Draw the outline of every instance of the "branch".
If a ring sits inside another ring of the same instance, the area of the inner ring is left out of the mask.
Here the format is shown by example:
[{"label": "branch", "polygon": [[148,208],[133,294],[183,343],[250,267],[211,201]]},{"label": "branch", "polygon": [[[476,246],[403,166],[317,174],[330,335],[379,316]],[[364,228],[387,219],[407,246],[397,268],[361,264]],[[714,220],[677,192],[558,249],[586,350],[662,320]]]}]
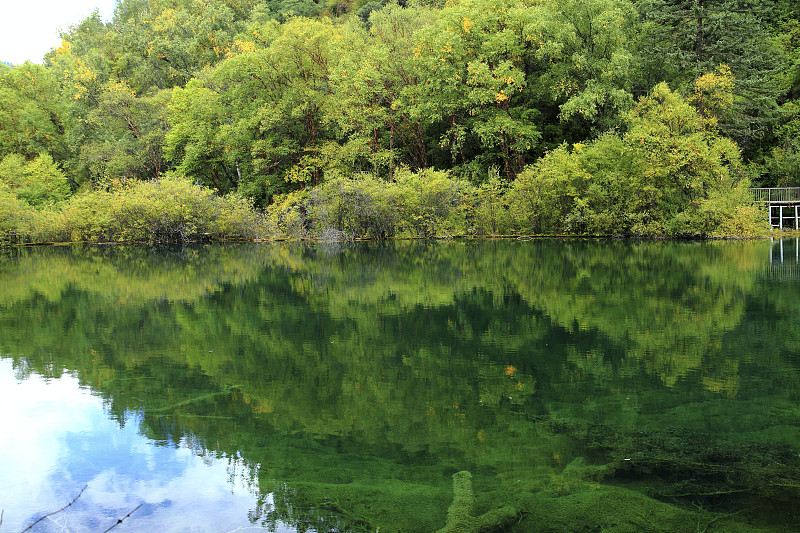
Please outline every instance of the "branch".
[{"label": "branch", "polygon": [[107,533],[123,522],[124,520],[128,518],[135,512],[144,505],[142,504],[144,503],[140,504],[126,515],[123,517],[117,520],[117,522],[103,532],[103,533]]},{"label": "branch", "polygon": [[178,408],[194,403],[200,402],[217,396],[229,394],[234,389],[241,388],[241,385],[232,385],[224,388],[218,392],[214,392],[202,395],[167,406],[159,408],[146,408],[146,414],[165,414]]},{"label": "branch", "polygon": [[81,496],[88,486],[89,485],[85,485],[81,490],[79,494],[69,503],[60,509],[56,511],[46,514],[34,522],[20,533],[24,533],[30,530],[40,522],[49,517],[59,513],[67,509],[77,501]]},{"label": "branch", "polygon": [[718,521],[738,514],[744,511],[740,510],[735,512],[725,514],[718,516],[712,520],[701,530],[700,527],[699,520],[698,522],[697,531],[701,533],[706,533],[713,524]]}]

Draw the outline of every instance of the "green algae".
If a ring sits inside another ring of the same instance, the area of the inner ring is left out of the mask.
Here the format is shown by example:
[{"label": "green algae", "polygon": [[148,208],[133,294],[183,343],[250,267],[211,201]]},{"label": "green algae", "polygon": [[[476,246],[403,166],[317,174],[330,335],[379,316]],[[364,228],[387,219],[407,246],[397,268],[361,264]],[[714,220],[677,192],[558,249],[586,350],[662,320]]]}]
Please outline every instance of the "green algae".
[{"label": "green algae", "polygon": [[447,521],[445,526],[436,533],[466,533],[474,530],[472,529],[475,519],[471,514],[474,503],[471,480],[471,474],[466,471],[461,471],[453,474],[453,501],[448,509],[447,516]]},{"label": "green algae", "polygon": [[475,504],[470,473],[466,471],[461,471],[453,474],[453,501],[448,509],[447,516],[447,521],[444,527],[436,533],[474,533],[495,531],[507,526],[517,518],[517,512],[512,508],[507,506],[498,509],[494,509],[479,516],[472,515]]},{"label": "green algae", "polygon": [[[668,245],[668,253],[652,245],[614,245],[626,253],[626,273],[610,267],[614,255],[604,246],[571,245],[554,259],[538,244],[512,254],[511,246],[445,248],[432,246],[403,255],[387,249],[349,250],[323,261],[311,251],[270,258],[276,268],[253,272],[247,283],[210,285],[188,303],[171,296],[154,307],[135,299],[109,311],[108,300],[84,289],[69,289],[56,304],[42,298],[0,312],[5,353],[54,353],[52,360],[31,356],[28,368],[41,372],[72,368],[109,400],[109,410],[121,418],[141,407],[149,435],[159,442],[177,442],[187,434],[201,451],[244,458],[259,467],[259,492],[274,495],[276,503],[253,514],[318,531],[424,532],[445,531],[791,531],[798,518],[800,412],[797,408],[800,358],[792,345],[793,323],[784,297],[756,284],[750,268],[699,275],[713,266],[719,247]],[[789,337],[779,350],[764,350],[766,329],[774,324]],[[769,320],[747,315],[754,306],[770,310]],[[6,334],[17,321],[28,325],[25,333]],[[496,267],[508,274],[501,280],[483,275]],[[746,264],[756,263],[755,256],[745,244]],[[61,350],[63,338],[79,347]]]},{"label": "green algae", "polygon": [[[265,525],[277,519],[303,530],[312,529],[319,532],[350,531],[358,532],[363,531],[387,533],[433,532],[441,521],[441,512],[447,501],[447,491],[442,487],[390,479],[360,479],[352,482],[337,483],[305,481],[284,482],[269,484],[275,502],[263,512]],[[350,478],[354,476],[354,472],[347,472]]]},{"label": "green algae", "polygon": [[586,483],[569,494],[557,495],[548,491],[528,494],[519,498],[525,502],[521,521],[513,527],[513,531],[523,533],[545,533],[588,531],[623,533],[696,533],[700,531],[710,531],[736,533],[776,531],[768,528],[761,528],[739,522],[739,516],[696,510],[689,510],[652,499],[638,492],[614,486]]}]

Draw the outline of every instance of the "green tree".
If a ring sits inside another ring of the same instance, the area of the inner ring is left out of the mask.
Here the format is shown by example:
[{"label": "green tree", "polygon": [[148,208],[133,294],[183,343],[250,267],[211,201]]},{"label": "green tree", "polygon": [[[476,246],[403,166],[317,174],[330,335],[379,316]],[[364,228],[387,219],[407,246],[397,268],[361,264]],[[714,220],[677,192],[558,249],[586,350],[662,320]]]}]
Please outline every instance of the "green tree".
[{"label": "green tree", "polygon": [[237,0],[123,0],[117,5],[111,27],[115,36],[117,51],[114,61],[115,71],[138,93],[143,93],[153,88],[163,89],[178,86],[182,87],[203,68],[214,65],[226,57],[231,50],[235,35],[245,29],[245,21],[250,9],[250,3]]},{"label": "green tree", "polygon": [[99,96],[98,106],[88,114],[87,126],[93,132],[82,147],[81,156],[95,181],[104,182],[110,179],[153,179],[159,177],[167,168],[163,153],[164,137],[168,128],[167,117],[167,107],[170,97],[170,90],[164,90],[149,96],[138,96],[123,82],[110,82]]},{"label": "green tree", "polygon": [[193,81],[185,90],[175,90],[171,109],[173,126],[167,137],[167,153],[180,169],[192,176],[195,169],[208,168],[215,186],[223,190],[237,185],[246,194],[263,202],[275,193],[318,183],[322,179],[325,142],[332,139],[323,114],[331,96],[330,71],[332,43],[341,39],[341,33],[330,22],[294,17],[282,25],[270,23],[257,30],[269,42],[266,46],[236,55],[223,62],[202,80]]},{"label": "green tree", "polygon": [[[409,9],[396,5],[388,5],[382,9],[371,13],[369,17],[371,42],[375,49],[375,58],[371,60],[377,74],[376,84],[378,100],[374,100],[375,104],[382,106],[384,110],[379,116],[383,119],[384,147],[392,158],[392,166],[396,158],[402,164],[411,168],[419,169],[428,167],[427,143],[424,125],[425,119],[417,112],[415,102],[407,96],[422,82],[416,66],[416,59],[410,52],[414,47],[420,31],[436,19],[436,11],[423,6]],[[390,165],[390,179],[394,169]]]},{"label": "green tree", "polygon": [[414,114],[424,118],[434,131],[442,131],[436,145],[447,150],[450,166],[458,165],[467,170],[474,161],[483,168],[478,174],[483,176],[490,163],[500,166],[509,181],[522,169],[528,154],[538,142],[540,133],[533,120],[537,112],[524,93],[527,84],[525,62],[527,44],[524,32],[534,13],[528,5],[506,0],[465,0],[442,9],[435,22],[422,31],[413,50],[421,82],[406,88],[407,105],[413,105]]},{"label": "green tree", "polygon": [[782,25],[779,37],[779,42],[784,55],[786,66],[782,71],[779,79],[783,95],[783,102],[781,108],[781,120],[774,130],[775,140],[765,164],[766,177],[762,179],[764,186],[796,186],[800,184],[800,9],[795,7],[794,12],[788,11],[794,18],[790,18]]},{"label": "green tree", "polygon": [[371,170],[377,175],[385,173],[391,182],[398,162],[415,168],[425,164],[425,142],[420,121],[411,116],[402,96],[404,90],[417,83],[412,57],[407,51],[413,47],[415,36],[434,15],[424,8],[405,9],[395,5],[371,13],[369,31],[362,24],[355,21],[343,28],[343,38],[334,43],[337,60],[331,66],[330,80],[333,94],[325,108],[325,120],[334,124],[343,145],[337,158],[342,171]]},{"label": "green tree", "polygon": [[536,9],[536,14],[526,28],[526,38],[530,43],[532,58],[530,69],[532,80],[532,90],[535,100],[548,104],[542,108],[546,121],[552,121],[545,130],[545,141],[550,146],[556,146],[565,140],[571,142],[582,142],[620,125],[623,112],[633,105],[632,88],[635,62],[631,51],[634,47],[636,12],[629,0],[576,0],[556,1],[542,2]]},{"label": "green tree", "polygon": [[782,187],[787,186],[800,186],[800,99],[789,101],[782,106],[783,120],[775,129],[777,143],[772,149],[765,162],[764,169],[767,175],[762,178],[761,185]]},{"label": "green tree", "polygon": [[65,109],[61,102],[58,80],[52,71],[44,67],[30,63],[11,68],[4,66],[0,67],[0,159],[9,154],[20,154],[28,158],[32,158],[45,151],[58,160],[63,160],[69,152],[64,139],[65,119]]},{"label": "green tree", "polygon": [[[640,49],[644,64],[651,69],[642,74],[641,79],[650,83],[665,81],[688,92],[696,79],[714,71],[720,64],[728,64],[735,79],[733,90],[734,100],[732,110],[718,123],[722,132],[737,142],[748,158],[757,158],[762,150],[761,144],[769,139],[769,131],[776,118],[776,99],[779,95],[776,80],[780,52],[773,37],[770,33],[767,21],[771,19],[770,10],[774,10],[774,2],[767,0],[641,0],[636,4],[647,24],[647,41]],[[659,61],[665,66],[657,67]]]},{"label": "green tree", "polygon": [[230,160],[227,141],[222,134],[221,128],[228,122],[219,93],[202,86],[201,81],[193,80],[184,89],[174,88],[169,106],[171,127],[166,134],[164,148],[166,157],[175,163],[178,172],[198,179],[207,186],[226,192],[236,187],[238,177],[236,171],[235,161]]},{"label": "green tree", "polygon": [[59,93],[65,109],[64,140],[71,150],[63,162],[63,166],[73,184],[78,187],[85,182],[91,183],[91,171],[80,157],[81,149],[91,138],[93,133],[88,122],[88,116],[96,106],[110,76],[109,60],[105,48],[108,44],[108,35],[105,31],[105,26],[96,13],[78,26],[71,28],[70,32],[63,34],[61,46],[49,53],[46,58],[46,66],[56,76],[61,87]]},{"label": "green tree", "polygon": [[34,207],[39,208],[58,203],[66,199],[70,194],[70,186],[64,173],[53,160],[51,155],[44,153],[29,161],[19,154],[12,154],[5,157],[0,163],[0,178],[15,194],[20,199]]}]

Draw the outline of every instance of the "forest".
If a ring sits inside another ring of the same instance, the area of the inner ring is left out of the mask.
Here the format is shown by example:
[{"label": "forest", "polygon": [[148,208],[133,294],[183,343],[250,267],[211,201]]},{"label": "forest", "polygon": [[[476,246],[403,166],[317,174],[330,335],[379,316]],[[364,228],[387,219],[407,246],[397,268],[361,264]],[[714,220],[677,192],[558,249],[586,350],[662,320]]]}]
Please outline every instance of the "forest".
[{"label": "forest", "polygon": [[800,186],[800,6],[790,0],[341,0],[119,0],[110,22],[95,14],[63,32],[61,46],[45,55],[41,64],[0,65],[0,243],[93,241],[146,242],[234,239],[320,238],[325,240],[472,235],[752,236],[769,231],[765,215],[750,202],[749,187]]}]

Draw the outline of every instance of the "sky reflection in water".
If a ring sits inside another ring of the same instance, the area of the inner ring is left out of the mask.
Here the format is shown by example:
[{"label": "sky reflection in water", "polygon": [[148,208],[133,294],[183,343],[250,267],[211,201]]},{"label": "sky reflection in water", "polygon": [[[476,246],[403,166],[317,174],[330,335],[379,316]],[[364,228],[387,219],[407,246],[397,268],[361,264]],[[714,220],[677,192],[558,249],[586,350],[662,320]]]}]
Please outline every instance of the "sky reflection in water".
[{"label": "sky reflection in water", "polygon": [[[72,507],[38,524],[35,531],[103,531],[139,505],[144,505],[115,530],[124,531],[245,531],[263,529],[248,522],[248,512],[256,506],[256,489],[247,483],[249,468],[237,459],[196,456],[183,442],[175,446],[159,445],[139,434],[135,416],[122,427],[108,416],[100,399],[80,386],[77,379],[66,374],[58,379],[44,379],[37,375],[19,381],[10,361],[0,359],[0,478],[0,508],[4,509],[3,527],[8,531],[22,530],[45,513],[54,511],[64,506],[86,486],[86,490]],[[295,531],[280,526],[277,531]]]}]

